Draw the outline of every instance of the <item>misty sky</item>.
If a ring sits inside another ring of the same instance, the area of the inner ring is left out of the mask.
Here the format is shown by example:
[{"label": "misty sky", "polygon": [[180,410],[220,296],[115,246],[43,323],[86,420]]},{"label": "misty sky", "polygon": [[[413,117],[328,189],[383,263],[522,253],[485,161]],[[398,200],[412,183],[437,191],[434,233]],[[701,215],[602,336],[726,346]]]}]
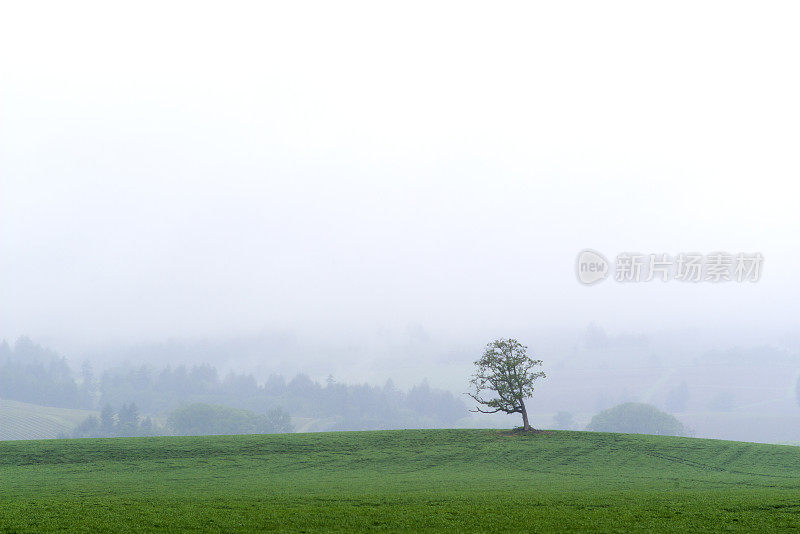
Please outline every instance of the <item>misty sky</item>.
[{"label": "misty sky", "polygon": [[[655,7],[638,3],[481,6],[467,3],[335,4],[197,3],[51,3],[4,3],[0,25],[0,322],[5,340],[25,334],[58,347],[81,347],[177,337],[241,335],[272,328],[316,332],[320,337],[422,328],[449,338],[489,339],[535,328],[583,328],[592,320],[613,332],[705,327],[780,334],[798,328],[800,95],[798,6],[789,2],[761,4],[673,2]],[[766,259],[758,284],[614,283],[584,287],[575,279],[575,255],[588,246],[612,257],[618,253],[761,252]]]}]

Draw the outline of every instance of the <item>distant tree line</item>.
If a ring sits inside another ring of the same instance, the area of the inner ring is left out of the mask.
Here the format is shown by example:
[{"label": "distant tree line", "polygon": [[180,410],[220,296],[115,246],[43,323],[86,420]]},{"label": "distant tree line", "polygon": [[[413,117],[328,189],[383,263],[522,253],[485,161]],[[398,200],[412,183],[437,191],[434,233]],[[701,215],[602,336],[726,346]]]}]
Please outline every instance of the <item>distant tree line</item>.
[{"label": "distant tree line", "polygon": [[87,437],[124,437],[160,435],[166,432],[156,426],[150,417],[141,418],[135,403],[123,404],[117,412],[109,405],[104,406],[99,417],[92,415],[83,420],[69,436],[63,435],[62,437],[82,438]]},{"label": "distant tree line", "polygon": [[134,437],[164,435],[209,435],[232,434],[266,434],[292,432],[290,415],[278,407],[265,414],[257,414],[249,411],[223,406],[197,403],[180,407],[169,414],[166,425],[158,425],[149,416],[141,418],[135,403],[124,404],[117,412],[107,403],[103,408],[99,417],[91,415],[82,421],[72,433],[60,437],[84,438],[97,437]]},{"label": "distant tree line", "polygon": [[[430,387],[425,381],[407,391],[399,390],[390,379],[382,386],[338,383],[331,375],[323,384],[304,374],[299,374],[287,382],[281,375],[273,375],[260,385],[252,374],[229,373],[223,377],[211,365],[180,366],[158,369],[148,366],[119,366],[105,370],[97,377],[88,362],[82,366],[77,378],[65,359],[21,337],[12,349],[5,341],[0,347],[0,394],[3,398],[51,406],[96,409],[107,406],[121,407],[114,415],[118,423],[123,406],[135,406],[138,414],[164,417],[185,406],[195,404],[225,406],[258,414],[266,414],[281,407],[293,417],[315,422],[312,430],[356,430],[451,426],[468,413],[465,404],[450,392]],[[123,416],[125,430],[118,429],[114,435],[146,435],[149,430],[145,418],[138,422],[146,427],[135,430]],[[101,416],[97,428],[103,428]]]},{"label": "distant tree line", "polygon": [[263,414],[276,407],[288,407],[292,416],[326,421],[314,430],[357,430],[414,427],[438,427],[452,425],[468,413],[462,401],[449,392],[432,388],[425,381],[406,392],[399,390],[390,379],[382,386],[342,384],[330,377],[323,385],[300,373],[287,382],[281,375],[271,375],[264,384],[258,384],[253,375],[229,373],[222,379],[214,367],[206,365],[167,367],[159,371],[146,366],[132,367],[118,367],[104,372],[97,386],[101,402],[117,405],[133,401],[146,413],[165,413],[187,403],[200,403],[229,406]]},{"label": "distant tree line", "polygon": [[257,414],[253,412],[225,406],[196,403],[175,409],[168,417],[168,427],[174,433],[180,435],[266,434],[291,432],[293,429],[289,415],[280,408],[275,408],[264,414]]},{"label": "distant tree line", "polygon": [[43,405],[76,408],[94,408],[94,400],[89,392],[84,388],[79,387],[65,358],[59,356],[55,353],[36,344],[26,337],[20,337],[13,348],[4,340],[0,345],[0,394],[2,398]]}]

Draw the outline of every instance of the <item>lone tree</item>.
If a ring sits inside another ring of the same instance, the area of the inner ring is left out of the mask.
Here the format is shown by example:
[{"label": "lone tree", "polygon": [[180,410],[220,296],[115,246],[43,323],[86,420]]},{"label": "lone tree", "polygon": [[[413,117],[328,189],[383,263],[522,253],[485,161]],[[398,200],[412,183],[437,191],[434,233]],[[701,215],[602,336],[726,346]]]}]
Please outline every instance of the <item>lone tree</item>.
[{"label": "lone tree", "polygon": [[[534,390],[533,384],[537,379],[546,377],[545,372],[533,370],[542,364],[542,360],[533,360],[527,354],[527,347],[521,344],[515,339],[500,339],[491,342],[487,345],[481,358],[474,363],[478,369],[471,380],[475,392],[467,394],[479,404],[473,412],[488,413],[504,412],[509,414],[520,413],[523,419],[523,430],[531,431],[524,399],[531,397]],[[486,392],[496,394],[487,399]]]}]

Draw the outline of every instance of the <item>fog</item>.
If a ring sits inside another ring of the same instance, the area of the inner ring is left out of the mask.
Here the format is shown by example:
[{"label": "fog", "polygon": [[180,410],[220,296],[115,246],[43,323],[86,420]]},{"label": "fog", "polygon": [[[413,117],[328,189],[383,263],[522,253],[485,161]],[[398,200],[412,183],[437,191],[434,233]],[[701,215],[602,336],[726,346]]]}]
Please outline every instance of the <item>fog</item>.
[{"label": "fog", "polygon": [[[633,399],[673,411],[698,435],[765,441],[800,441],[800,411],[794,389],[800,373],[798,199],[800,124],[797,5],[776,3],[754,9],[730,3],[508,5],[502,8],[467,3],[341,4],[294,3],[284,6],[242,2],[216,9],[195,3],[141,3],[126,8],[106,3],[19,3],[5,7],[0,26],[0,336],[11,344],[22,335],[64,356],[76,370],[85,359],[98,371],[123,364],[152,366],[210,364],[225,372],[252,373],[260,383],[275,373],[380,385],[390,378],[405,389],[425,379],[433,386],[461,394],[483,346],[496,337],[517,337],[542,361],[547,374],[530,409],[545,427],[559,410],[573,412],[582,426],[598,410]],[[612,278],[587,287],[576,277],[576,256],[589,247],[613,260],[618,254],[759,253],[765,258],[759,280],[752,282],[618,282]],[[688,405],[668,409],[665,398],[683,383],[690,392]],[[472,426],[509,423],[500,417],[461,422]]]}]

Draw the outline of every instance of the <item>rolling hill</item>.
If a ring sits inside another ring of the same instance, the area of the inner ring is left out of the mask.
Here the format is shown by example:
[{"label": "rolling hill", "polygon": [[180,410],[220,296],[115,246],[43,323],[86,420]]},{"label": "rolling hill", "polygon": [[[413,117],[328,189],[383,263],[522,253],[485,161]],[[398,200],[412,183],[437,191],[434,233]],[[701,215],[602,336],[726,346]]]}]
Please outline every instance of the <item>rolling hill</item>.
[{"label": "rolling hill", "polygon": [[552,432],[524,434],[492,430],[408,430],[394,431],[228,436],[22,441],[0,443],[0,523],[4,530],[138,531],[323,531],[338,530],[436,531],[698,531],[769,531],[800,528],[800,447],[686,438],[580,432]]},{"label": "rolling hill", "polygon": [[90,415],[99,415],[98,412],[87,410],[62,408],[43,406],[16,401],[1,399],[0,404],[0,440],[23,440],[56,438],[63,433],[69,434],[80,422]]}]

